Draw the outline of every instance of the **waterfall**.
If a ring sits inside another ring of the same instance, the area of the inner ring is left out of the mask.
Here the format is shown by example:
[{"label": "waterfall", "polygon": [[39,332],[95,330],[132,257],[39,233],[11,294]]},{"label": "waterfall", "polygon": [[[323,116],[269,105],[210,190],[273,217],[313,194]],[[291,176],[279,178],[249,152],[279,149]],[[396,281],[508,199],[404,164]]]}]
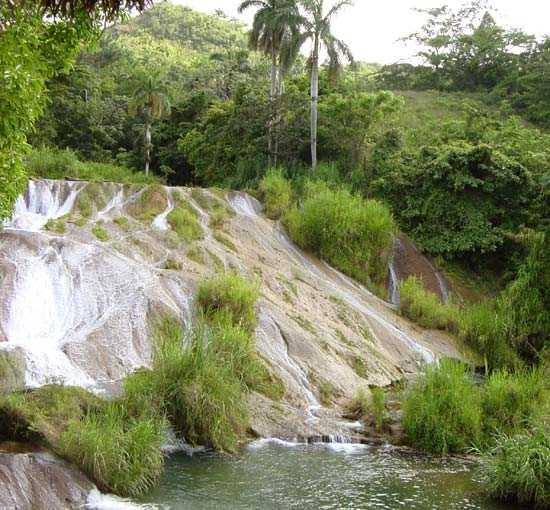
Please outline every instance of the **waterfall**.
[{"label": "waterfall", "polygon": [[51,219],[57,219],[71,212],[78,194],[86,184],[81,182],[55,181],[44,180],[38,181],[30,180],[25,194],[18,197],[16,201],[12,218],[4,223],[5,228],[32,231],[38,231]]},{"label": "waterfall", "polygon": [[390,303],[397,305],[401,304],[400,303],[399,282],[396,273],[394,263],[392,259],[389,264],[389,274],[388,291],[389,299]]},{"label": "waterfall", "polygon": [[241,192],[230,192],[227,197],[228,201],[235,211],[238,214],[251,217],[258,216],[262,209],[260,202],[248,194]]},{"label": "waterfall", "polygon": [[166,192],[167,196],[168,205],[166,209],[153,220],[152,226],[158,230],[165,231],[169,229],[167,218],[174,208],[174,202],[170,188],[165,187]]}]

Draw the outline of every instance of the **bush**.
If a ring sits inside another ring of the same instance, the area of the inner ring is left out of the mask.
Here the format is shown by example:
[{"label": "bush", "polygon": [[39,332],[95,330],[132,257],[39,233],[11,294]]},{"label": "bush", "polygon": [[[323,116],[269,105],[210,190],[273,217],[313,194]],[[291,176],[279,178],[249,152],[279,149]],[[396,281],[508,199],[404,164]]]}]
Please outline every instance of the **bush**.
[{"label": "bush", "polygon": [[475,386],[466,366],[456,361],[446,359],[440,361],[439,366],[428,366],[426,373],[406,392],[403,404],[403,427],[411,445],[426,451],[436,453],[447,453],[462,452],[480,440],[481,431],[481,406],[479,390]]},{"label": "bush", "polygon": [[171,228],[175,231],[179,238],[186,242],[190,242],[202,239],[204,234],[201,226],[198,220],[196,211],[189,205],[181,201],[179,201],[172,211],[167,215],[167,220]]},{"label": "bush", "polygon": [[484,468],[485,480],[489,494],[497,499],[531,505],[537,508],[550,508],[550,427],[541,425],[533,430],[513,436],[501,435],[497,438],[495,446],[484,455]]},{"label": "bush", "polygon": [[377,430],[381,431],[384,425],[386,418],[385,396],[384,389],[377,387],[373,387],[375,388],[371,388],[372,406],[372,410],[374,417],[375,425]]},{"label": "bush", "polygon": [[158,478],[162,472],[163,456],[160,449],[165,433],[164,420],[150,412],[150,408],[142,406],[126,407],[123,400],[116,400],[108,403],[83,389],[52,385],[42,387],[29,393],[9,395],[0,402],[0,434],[4,439],[37,442],[50,448],[56,453],[79,466],[103,489],[124,496],[136,496],[146,491]]},{"label": "bush", "polygon": [[488,378],[484,386],[482,399],[483,427],[488,440],[495,432],[503,432],[510,434],[527,428],[535,422],[538,416],[545,412],[544,408],[548,398],[545,377],[542,369],[533,369],[511,373],[504,370],[494,371]]},{"label": "bush", "polygon": [[26,158],[26,165],[28,176],[50,179],[59,179],[116,182],[121,183],[132,183],[141,184],[158,182],[158,177],[148,176],[141,172],[136,172],[126,167],[105,163],[80,161],[75,153],[69,149],[63,150],[45,147],[38,149],[33,149]]},{"label": "bush", "polygon": [[71,421],[61,437],[58,450],[61,455],[81,467],[98,485],[103,490],[126,496],[137,496],[144,493],[159,480],[163,467],[163,455],[161,448],[165,435],[165,427],[162,418],[142,417],[138,419],[127,416],[124,408],[115,402],[108,404],[100,413],[89,413],[80,420]]},{"label": "bush", "polygon": [[449,330],[455,329],[456,325],[456,311],[452,306],[448,305],[442,304],[436,294],[425,289],[421,281],[414,276],[410,276],[400,284],[400,312],[405,316],[422,326],[426,328]]},{"label": "bush", "polygon": [[278,169],[269,169],[259,184],[260,196],[264,204],[266,215],[272,219],[279,219],[290,208],[292,201],[292,187],[291,182],[284,177],[282,170]]},{"label": "bush", "polygon": [[489,301],[470,305],[460,314],[458,330],[460,339],[471,347],[483,357],[488,368],[516,367],[519,363],[519,359],[509,343],[507,336],[507,318],[498,307],[497,303]]},{"label": "bush", "polygon": [[342,187],[331,190],[324,182],[307,182],[303,204],[292,207],[283,219],[292,239],[301,247],[312,251],[348,275],[366,284],[383,282],[387,275],[387,264],[391,249],[395,226],[390,212],[387,207],[375,200],[366,200]]},{"label": "bush", "polygon": [[198,290],[197,301],[206,318],[214,320],[219,312],[224,312],[229,313],[235,325],[240,325],[246,330],[250,332],[254,330],[256,323],[255,304],[258,297],[259,290],[257,285],[252,285],[248,282],[235,274],[226,274],[203,281],[200,285]]}]

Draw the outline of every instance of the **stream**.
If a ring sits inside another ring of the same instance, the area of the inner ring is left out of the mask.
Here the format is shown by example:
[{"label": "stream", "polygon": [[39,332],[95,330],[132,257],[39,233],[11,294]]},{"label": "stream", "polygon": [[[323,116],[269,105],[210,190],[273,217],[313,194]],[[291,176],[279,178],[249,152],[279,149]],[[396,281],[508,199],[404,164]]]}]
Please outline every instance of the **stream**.
[{"label": "stream", "polygon": [[498,504],[488,500],[481,494],[476,465],[470,461],[453,458],[440,458],[415,454],[398,448],[347,444],[298,445],[276,440],[260,440],[250,445],[241,455],[231,456],[208,452],[196,453],[192,456],[181,453],[174,455],[168,460],[161,485],[141,501],[143,507],[174,510],[255,509],[268,510],[298,508],[302,510],[340,509],[475,510],[517,510],[522,507]]}]

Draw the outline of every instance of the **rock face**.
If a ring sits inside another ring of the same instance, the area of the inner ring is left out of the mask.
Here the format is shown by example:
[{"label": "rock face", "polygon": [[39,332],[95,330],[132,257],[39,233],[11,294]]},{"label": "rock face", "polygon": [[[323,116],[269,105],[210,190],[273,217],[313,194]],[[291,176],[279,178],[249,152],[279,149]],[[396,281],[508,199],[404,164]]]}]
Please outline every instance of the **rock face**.
[{"label": "rock face", "polygon": [[[151,193],[145,187],[58,181],[35,181],[18,201],[14,216],[0,235],[0,268],[3,274],[0,295],[0,350],[21,352],[25,363],[25,385],[31,387],[54,381],[87,387],[101,392],[137,368],[150,364],[151,352],[148,323],[157,312],[177,315],[184,326],[191,323],[195,286],[202,279],[223,269],[236,271],[261,283],[256,340],[258,352],[283,381],[287,391],[283,400],[275,405],[261,395],[251,395],[252,429],[259,435],[295,436],[345,433],[345,428],[339,419],[341,405],[362,385],[383,385],[417,371],[440,355],[459,356],[451,340],[443,334],[422,330],[396,314],[393,307],[323,262],[295,248],[279,225],[262,216],[260,204],[249,195],[235,192],[224,194],[215,190],[160,188]],[[170,229],[170,211],[183,204],[196,213],[203,231],[202,239],[189,244]],[[155,195],[150,210],[144,210],[148,197]],[[225,221],[220,221],[220,211],[226,214]]]},{"label": "rock face", "polygon": [[88,479],[75,468],[45,452],[15,453],[0,453],[0,500],[2,508],[6,510],[69,510],[84,508],[89,494],[96,487]]}]

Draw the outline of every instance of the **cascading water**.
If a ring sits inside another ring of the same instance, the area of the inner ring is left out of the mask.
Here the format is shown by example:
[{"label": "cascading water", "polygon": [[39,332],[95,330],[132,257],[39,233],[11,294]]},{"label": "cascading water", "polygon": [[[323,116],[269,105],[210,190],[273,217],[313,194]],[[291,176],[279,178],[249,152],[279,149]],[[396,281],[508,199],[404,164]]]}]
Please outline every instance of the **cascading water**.
[{"label": "cascading water", "polygon": [[31,231],[38,231],[51,219],[57,219],[69,213],[72,209],[79,192],[83,189],[85,183],[78,182],[58,181],[38,181],[30,180],[25,194],[18,197],[16,201],[12,218],[4,223],[5,228],[17,229]]},{"label": "cascading water", "polygon": [[169,188],[165,188],[166,190],[168,205],[165,211],[158,215],[153,221],[152,226],[157,229],[163,231],[168,231],[169,227],[167,219],[168,215],[173,211],[174,207],[174,201],[172,196],[172,192]]}]

